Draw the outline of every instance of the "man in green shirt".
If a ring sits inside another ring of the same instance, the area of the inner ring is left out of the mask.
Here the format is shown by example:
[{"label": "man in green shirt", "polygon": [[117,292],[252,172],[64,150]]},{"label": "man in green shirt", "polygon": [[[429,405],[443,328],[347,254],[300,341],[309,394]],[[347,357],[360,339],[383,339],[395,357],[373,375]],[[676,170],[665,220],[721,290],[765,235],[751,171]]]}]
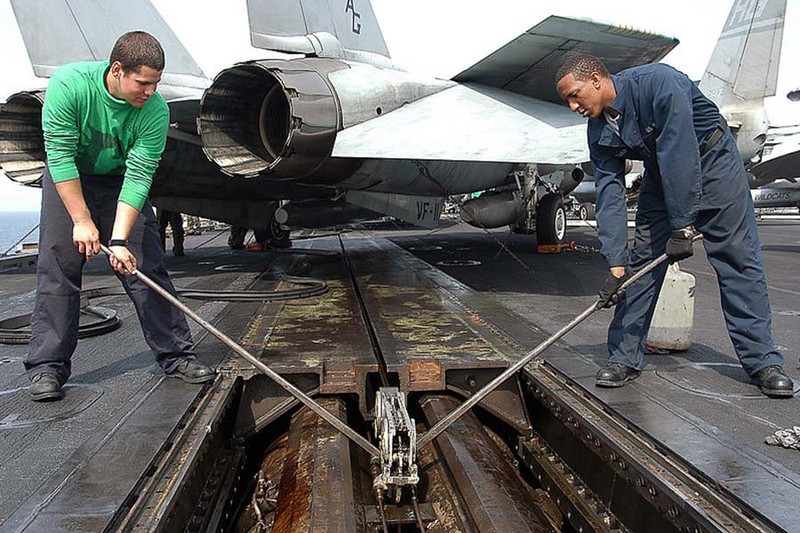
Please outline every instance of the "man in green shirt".
[{"label": "man in green shirt", "polygon": [[129,32],[118,39],[107,62],[85,62],[63,65],[51,75],[41,116],[48,163],[43,179],[36,303],[32,319],[32,339],[25,365],[31,384],[29,391],[35,401],[60,399],[71,370],[71,357],[77,345],[82,267],[101,251],[100,242],[107,242],[113,254],[109,261],[135,306],[147,342],[167,375],[195,384],[214,379],[214,371],[196,359],[188,325],[183,314],[129,273],[137,269],[174,293],[174,289],[165,268],[157,223],[147,196],[164,147],[169,126],[169,107],[156,89],[164,67],[164,52],[156,38],[144,32]]}]

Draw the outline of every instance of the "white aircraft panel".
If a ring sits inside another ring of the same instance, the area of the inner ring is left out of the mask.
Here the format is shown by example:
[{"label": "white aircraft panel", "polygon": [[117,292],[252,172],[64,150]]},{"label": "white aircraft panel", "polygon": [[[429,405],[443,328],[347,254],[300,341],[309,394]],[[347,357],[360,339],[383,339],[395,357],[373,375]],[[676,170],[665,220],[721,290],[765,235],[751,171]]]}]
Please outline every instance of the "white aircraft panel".
[{"label": "white aircraft panel", "polygon": [[147,31],[159,39],[165,52],[166,64],[163,83],[201,89],[207,87],[208,82],[203,72],[177,37],[149,1],[109,0],[12,0],[12,4],[35,74],[41,77],[49,77],[58,66],[69,62],[80,61],[107,60],[117,38],[125,32],[136,30]]},{"label": "white aircraft panel", "polygon": [[333,152],[334,157],[438,160],[531,163],[576,164],[589,160],[585,120],[565,107],[485,86],[469,84],[456,86],[417,101],[392,112],[340,132],[337,137]]},{"label": "white aircraft panel", "polygon": [[307,54],[314,53],[312,42],[303,36],[316,33],[326,33],[334,36],[346,50],[370,52],[385,56],[389,54],[372,7],[370,3],[357,0],[340,1],[336,0],[247,0],[251,39],[253,46],[264,49]]}]

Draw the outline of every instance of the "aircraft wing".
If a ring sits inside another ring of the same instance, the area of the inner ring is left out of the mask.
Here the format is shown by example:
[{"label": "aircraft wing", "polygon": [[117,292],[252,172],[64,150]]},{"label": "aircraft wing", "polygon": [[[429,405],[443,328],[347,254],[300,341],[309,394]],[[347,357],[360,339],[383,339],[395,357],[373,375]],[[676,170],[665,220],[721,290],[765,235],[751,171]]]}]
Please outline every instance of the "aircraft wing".
[{"label": "aircraft wing", "polygon": [[501,48],[454,77],[453,81],[478,83],[559,104],[560,99],[555,89],[555,75],[566,54],[572,52],[590,53],[603,60],[610,72],[614,73],[625,68],[658,61],[678,44],[677,39],[602,23],[556,16],[550,16]]},{"label": "aircraft wing", "polygon": [[338,134],[332,156],[346,157],[571,164],[589,160],[584,120],[566,109],[555,90],[555,73],[568,52],[587,52],[602,58],[612,72],[633,66],[660,60],[678,43],[677,39],[590,21],[551,16],[452,79],[460,84],[402,107],[385,115],[347,129]]},{"label": "aircraft wing", "polygon": [[800,151],[792,151],[756,164],[749,169],[750,173],[755,177],[754,185],[759,186],[764,186],[778,179],[788,179],[800,177]]},{"label": "aircraft wing", "polygon": [[499,89],[475,84],[454,85],[454,86],[404,106],[392,112],[338,132],[332,155],[336,157],[499,162],[528,162],[562,164],[581,163],[589,159],[586,137],[586,121],[563,105],[557,105]]},{"label": "aircraft wing", "polygon": [[35,74],[41,77],[49,77],[56,68],[66,63],[77,61],[91,61],[107,59],[116,40],[123,33],[134,30],[145,30],[160,40],[166,56],[166,67],[159,90],[167,99],[192,95],[191,89],[205,89],[210,82],[184,46],[149,1],[107,0],[10,0]]}]

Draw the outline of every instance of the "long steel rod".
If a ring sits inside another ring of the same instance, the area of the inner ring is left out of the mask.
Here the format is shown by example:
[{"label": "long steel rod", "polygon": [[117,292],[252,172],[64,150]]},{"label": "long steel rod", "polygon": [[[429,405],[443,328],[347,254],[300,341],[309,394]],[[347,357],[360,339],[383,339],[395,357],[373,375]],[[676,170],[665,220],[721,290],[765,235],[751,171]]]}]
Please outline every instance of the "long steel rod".
[{"label": "long steel rod", "polygon": [[[295,397],[299,401],[318,415],[374,457],[380,457],[380,451],[367,440],[326,410],[307,395],[300,390],[219,330],[195,313],[178,299],[147,276],[135,269],[131,274],[136,276],[152,289],[225,344],[241,357],[270,378]],[[101,245],[101,250],[110,257],[114,254],[108,247]]]},{"label": "long steel rod", "polygon": [[[536,347],[516,363],[507,369],[446,416],[418,438],[417,443],[418,449],[426,445],[449,427],[455,421],[510,377],[538,356],[597,310],[597,303],[594,303],[565,326]],[[643,276],[651,271],[667,259],[667,254],[662,254],[647,265],[622,284],[618,290],[624,290]]]}]

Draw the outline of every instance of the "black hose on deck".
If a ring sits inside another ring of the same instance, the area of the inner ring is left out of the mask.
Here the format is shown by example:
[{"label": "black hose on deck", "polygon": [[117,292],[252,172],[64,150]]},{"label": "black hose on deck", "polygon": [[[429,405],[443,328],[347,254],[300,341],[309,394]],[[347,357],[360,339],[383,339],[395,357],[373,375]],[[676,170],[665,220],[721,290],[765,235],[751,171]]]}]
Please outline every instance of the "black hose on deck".
[{"label": "black hose on deck", "polygon": [[[186,298],[206,301],[247,302],[282,301],[318,296],[327,292],[328,286],[325,281],[313,278],[289,276],[281,276],[280,281],[303,286],[301,288],[273,291],[227,291],[192,289],[176,289],[178,294]],[[83,306],[80,313],[99,319],[79,325],[78,338],[81,339],[101,335],[118,329],[122,324],[115,310],[97,306]],[[28,344],[31,338],[31,313],[0,320],[0,344]],[[103,287],[81,291],[82,300],[126,294],[121,287]]]}]

